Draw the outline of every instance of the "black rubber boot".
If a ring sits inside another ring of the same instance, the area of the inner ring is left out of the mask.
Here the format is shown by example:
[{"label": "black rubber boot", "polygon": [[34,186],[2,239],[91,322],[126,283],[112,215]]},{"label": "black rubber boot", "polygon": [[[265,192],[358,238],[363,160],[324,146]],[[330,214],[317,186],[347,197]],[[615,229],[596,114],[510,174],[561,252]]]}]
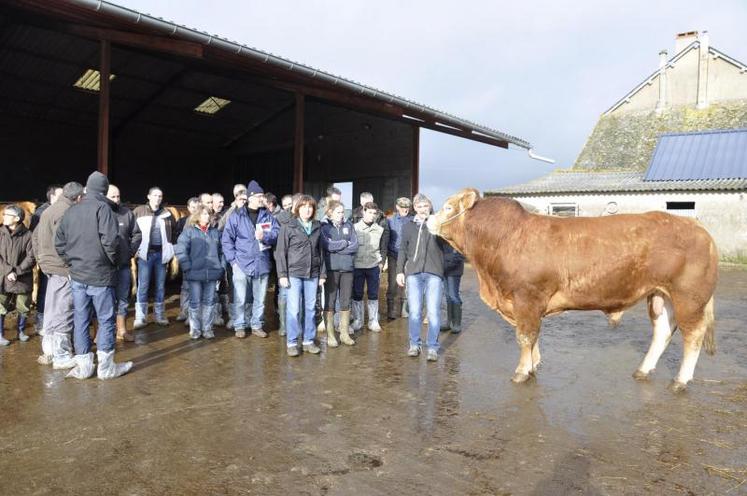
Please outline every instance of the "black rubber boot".
[{"label": "black rubber boot", "polygon": [[462,330],[462,304],[453,304],[452,313],[452,318],[450,321],[450,326],[452,334],[459,334]]}]

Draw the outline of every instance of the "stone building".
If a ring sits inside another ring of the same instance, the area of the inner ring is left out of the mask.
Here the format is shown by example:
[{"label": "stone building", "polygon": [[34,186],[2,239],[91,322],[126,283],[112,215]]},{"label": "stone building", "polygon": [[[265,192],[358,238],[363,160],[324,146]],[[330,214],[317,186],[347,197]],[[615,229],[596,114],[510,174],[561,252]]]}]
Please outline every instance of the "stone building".
[{"label": "stone building", "polygon": [[530,182],[486,192],[490,195],[510,196],[546,214],[591,216],[659,210],[695,217],[704,224],[716,240],[722,259],[747,262],[747,102],[747,65],[711,46],[707,33],[688,32],[676,35],[675,56],[669,57],[667,51],[661,51],[658,69],[651,74],[602,114],[572,168],[558,170]]}]

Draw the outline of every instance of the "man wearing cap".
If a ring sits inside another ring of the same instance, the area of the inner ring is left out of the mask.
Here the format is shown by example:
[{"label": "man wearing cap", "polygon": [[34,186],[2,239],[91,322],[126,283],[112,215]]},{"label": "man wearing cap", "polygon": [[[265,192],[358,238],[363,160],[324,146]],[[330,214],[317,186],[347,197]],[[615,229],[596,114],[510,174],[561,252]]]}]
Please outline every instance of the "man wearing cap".
[{"label": "man wearing cap", "polygon": [[[266,337],[268,333],[264,332],[264,305],[269,276],[271,269],[271,247],[276,243],[279,230],[278,223],[270,212],[263,206],[264,189],[253,179],[247,186],[247,201],[245,206],[235,210],[226,223],[221,239],[226,262],[232,266],[232,279],[234,291],[234,319],[233,323],[237,338],[245,338],[247,326],[251,328],[251,332],[259,337]],[[251,321],[247,323],[244,312],[247,296],[247,291],[251,291],[253,300],[252,304]]]},{"label": "man wearing cap", "polygon": [[0,229],[0,346],[7,346],[10,342],[3,337],[5,315],[15,307],[18,313],[18,337],[20,341],[25,342],[29,339],[24,331],[30,304],[33,285],[33,277],[32,272],[35,261],[32,246],[32,234],[23,223],[25,216],[23,209],[16,205],[9,205],[3,211],[3,224]]},{"label": "man wearing cap", "polygon": [[387,300],[387,316],[390,321],[400,317],[403,304],[403,293],[402,288],[397,285],[396,278],[396,267],[397,259],[401,243],[402,227],[408,222],[412,222],[412,215],[410,214],[411,202],[409,198],[405,197],[401,197],[397,199],[395,204],[396,212],[388,221],[390,233],[387,250],[388,280],[388,284],[386,296]]},{"label": "man wearing cap", "polygon": [[129,256],[119,234],[119,226],[112,202],[105,197],[109,184],[107,176],[95,171],[88,177],[85,195],[81,201],[68,209],[61,220],[55,235],[55,249],[69,267],[74,307],[74,332],[75,366],[67,376],[82,379],[90,378],[94,372],[94,364],[89,327],[93,309],[99,324],[97,336],[98,379],[111,379],[127,373],[132,366],[132,361],[119,364],[114,363],[115,343],[115,289],[118,265]]}]

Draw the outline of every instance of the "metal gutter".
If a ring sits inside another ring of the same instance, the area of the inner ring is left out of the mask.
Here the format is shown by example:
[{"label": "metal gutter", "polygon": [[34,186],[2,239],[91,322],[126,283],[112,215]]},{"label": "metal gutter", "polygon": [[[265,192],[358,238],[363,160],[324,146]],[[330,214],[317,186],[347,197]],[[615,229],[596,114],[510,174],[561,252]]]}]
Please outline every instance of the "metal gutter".
[{"label": "metal gutter", "polygon": [[[164,35],[216,48],[239,55],[289,71],[299,73],[307,77],[320,80],[358,94],[425,114],[438,124],[462,128],[477,135],[487,136],[516,146],[528,150],[532,149],[532,145],[527,141],[426,106],[368,86],[250,47],[213,35],[186,27],[102,0],[65,0],[67,3],[142,26]],[[417,119],[412,122],[417,125]]]}]

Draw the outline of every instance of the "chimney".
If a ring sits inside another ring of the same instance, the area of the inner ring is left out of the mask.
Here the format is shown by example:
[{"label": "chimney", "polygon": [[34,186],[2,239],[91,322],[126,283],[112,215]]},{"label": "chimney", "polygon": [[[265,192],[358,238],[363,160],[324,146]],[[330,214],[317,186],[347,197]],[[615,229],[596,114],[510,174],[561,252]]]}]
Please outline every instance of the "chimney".
[{"label": "chimney", "polygon": [[668,58],[668,53],[666,49],[659,52],[660,59],[659,64],[659,91],[658,100],[656,106],[656,113],[662,113],[666,106],[666,69]]},{"label": "chimney", "polygon": [[708,32],[704,30],[699,37],[700,44],[699,47],[699,63],[698,78],[697,101],[697,108],[701,109],[706,108],[709,106],[707,88],[708,76],[709,52],[710,42]]},{"label": "chimney", "polygon": [[677,34],[675,38],[675,55],[681,52],[685,48],[691,44],[698,39],[698,31],[690,31],[686,32],[682,32]]}]

